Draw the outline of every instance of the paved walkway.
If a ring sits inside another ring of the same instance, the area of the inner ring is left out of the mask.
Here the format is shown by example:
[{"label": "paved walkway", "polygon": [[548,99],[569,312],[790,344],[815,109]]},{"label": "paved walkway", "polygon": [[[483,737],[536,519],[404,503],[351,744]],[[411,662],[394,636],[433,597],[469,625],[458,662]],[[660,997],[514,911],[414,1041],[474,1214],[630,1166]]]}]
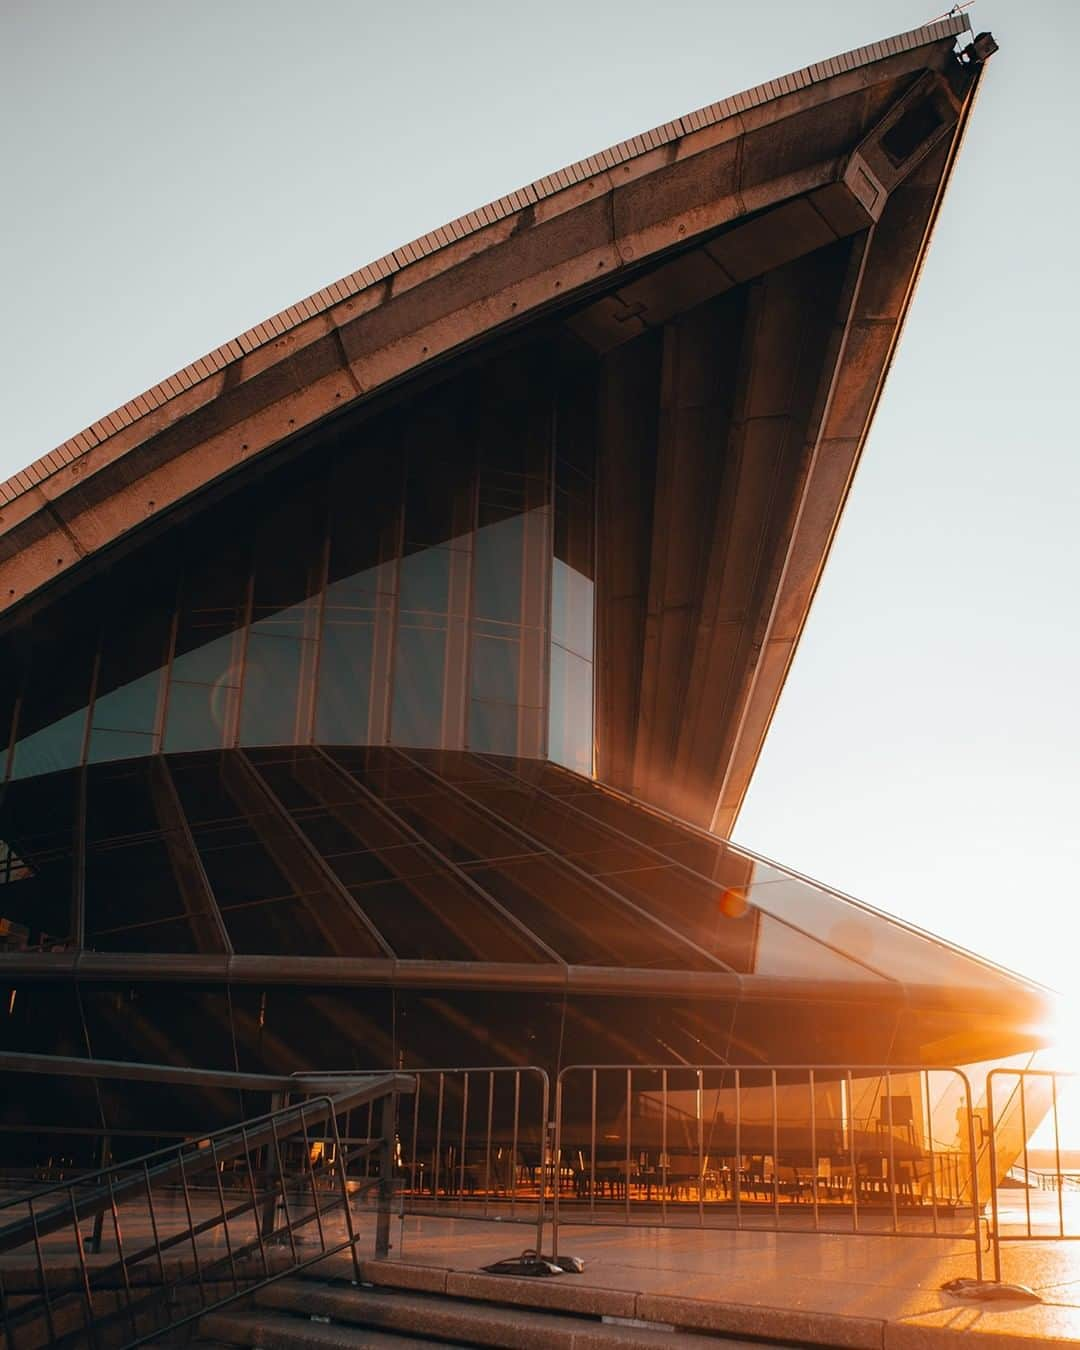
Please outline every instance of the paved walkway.
[{"label": "paved walkway", "polygon": [[[941,1291],[944,1281],[975,1274],[972,1241],[823,1234],[579,1226],[563,1221],[559,1250],[585,1259],[585,1274],[558,1277],[559,1286],[636,1292],[642,1295],[695,1300],[755,1312],[755,1334],[793,1339],[790,1328],[839,1317],[851,1319],[849,1345],[877,1344],[884,1350],[929,1350],[953,1340],[953,1333],[989,1333],[997,1350],[1039,1342],[1080,1347],[1080,1242],[1007,1243],[1003,1249],[1003,1278],[1031,1286],[1043,1301],[1039,1304],[973,1303]],[[496,1259],[515,1255],[535,1241],[535,1227],[522,1223],[419,1217],[393,1220],[391,1261],[399,1268],[399,1282],[409,1283],[407,1267],[472,1272]],[[48,1241],[49,1256],[58,1266],[70,1262],[75,1250],[66,1235],[60,1232]],[[359,1252],[367,1261],[374,1250],[373,1216],[359,1210],[356,1223],[364,1235]],[[1002,1192],[1004,1225],[1023,1216],[1023,1192]],[[135,1219],[122,1216],[126,1244],[139,1236]],[[331,1273],[351,1275],[351,1262],[337,1256]],[[27,1262],[25,1254],[2,1258],[0,1270]],[[867,1326],[872,1323],[880,1327],[880,1340]],[[990,1256],[986,1256],[986,1276],[993,1274]],[[779,1315],[801,1314],[795,1323]]]}]

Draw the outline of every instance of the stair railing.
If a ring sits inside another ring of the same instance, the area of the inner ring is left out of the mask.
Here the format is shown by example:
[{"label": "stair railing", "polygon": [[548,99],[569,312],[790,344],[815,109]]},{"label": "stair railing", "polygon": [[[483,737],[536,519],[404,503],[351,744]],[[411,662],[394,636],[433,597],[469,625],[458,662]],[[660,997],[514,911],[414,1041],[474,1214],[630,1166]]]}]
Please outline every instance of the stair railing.
[{"label": "stair railing", "polygon": [[[330,1090],[207,1135],[13,1198],[0,1205],[0,1256],[8,1256],[6,1289],[0,1280],[0,1320],[8,1350],[34,1350],[46,1346],[87,1346],[95,1350],[131,1350],[277,1280],[339,1253],[350,1254],[354,1278],[359,1276],[362,1233],[354,1223],[352,1204],[367,1191],[376,1190],[375,1255],[386,1256],[389,1241],[395,1108],[398,1094],[414,1091],[411,1077],[384,1073],[335,1082]],[[379,1104],[379,1134],[344,1148],[338,1119],[367,1102]],[[363,1177],[349,1176],[350,1165],[369,1156],[377,1165]],[[101,1238],[104,1218],[106,1253],[95,1255],[93,1237]],[[22,1251],[31,1259],[21,1269],[9,1259]],[[281,1079],[280,1093],[296,1092],[296,1081]],[[304,1089],[311,1092],[327,1086],[310,1082]]]}]

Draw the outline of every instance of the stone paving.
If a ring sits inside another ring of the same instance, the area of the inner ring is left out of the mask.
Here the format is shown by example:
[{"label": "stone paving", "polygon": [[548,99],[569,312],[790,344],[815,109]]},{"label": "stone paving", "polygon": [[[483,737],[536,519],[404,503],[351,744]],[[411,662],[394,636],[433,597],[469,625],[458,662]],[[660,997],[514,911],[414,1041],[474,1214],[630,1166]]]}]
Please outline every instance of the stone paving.
[{"label": "stone paving", "polygon": [[[1003,1248],[1003,1279],[1031,1286],[1041,1303],[973,1303],[942,1291],[944,1281],[975,1275],[972,1240],[662,1228],[588,1227],[563,1221],[558,1251],[582,1257],[585,1274],[558,1277],[560,1287],[633,1292],[662,1309],[664,1299],[692,1300],[742,1312],[740,1326],[789,1340],[792,1326],[832,1326],[834,1319],[845,1319],[834,1343],[806,1331],[806,1342],[881,1346],[883,1350],[918,1350],[951,1342],[954,1333],[994,1335],[995,1350],[1036,1342],[1080,1346],[1080,1242],[1006,1243]],[[411,1216],[393,1220],[390,1283],[413,1282],[408,1267],[437,1272],[471,1272],[499,1258],[515,1255],[535,1242],[535,1227],[525,1223]],[[358,1209],[356,1223],[363,1236],[359,1249],[368,1271],[373,1271],[374,1221],[370,1211]],[[1023,1192],[1002,1192],[1002,1226],[1014,1228],[1023,1217]],[[70,1264],[75,1248],[62,1232],[48,1241],[50,1264]],[[125,1241],[137,1246],[141,1224],[134,1214],[121,1215]],[[351,1276],[351,1261],[342,1255],[325,1262],[328,1274]],[[0,1270],[27,1264],[28,1252],[0,1260]],[[109,1260],[109,1226],[101,1262]],[[993,1275],[992,1261],[986,1253],[985,1275]],[[529,1286],[552,1285],[555,1281],[529,1281]],[[201,1248],[209,1253],[214,1244],[204,1239]]]}]

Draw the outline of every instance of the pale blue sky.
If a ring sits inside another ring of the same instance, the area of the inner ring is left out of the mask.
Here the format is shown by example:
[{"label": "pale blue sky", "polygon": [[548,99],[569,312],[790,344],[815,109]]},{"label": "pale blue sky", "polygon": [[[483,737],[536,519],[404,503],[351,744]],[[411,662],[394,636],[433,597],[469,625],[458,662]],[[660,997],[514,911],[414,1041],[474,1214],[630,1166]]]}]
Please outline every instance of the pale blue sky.
[{"label": "pale blue sky", "polygon": [[[0,123],[4,128],[0,477],[15,471],[94,419],[237,332],[412,237],[576,158],[754,83],[937,17],[916,0],[639,2],[614,0],[389,5],[332,0],[191,0],[186,4],[7,0],[0,23]],[[836,545],[735,838],[1037,978],[1072,989],[1079,944],[1080,621],[1078,617],[1080,440],[1076,430],[1078,166],[1075,55],[1080,48],[1080,5],[1073,0],[979,0],[972,13],[1002,43],[989,71]]]}]

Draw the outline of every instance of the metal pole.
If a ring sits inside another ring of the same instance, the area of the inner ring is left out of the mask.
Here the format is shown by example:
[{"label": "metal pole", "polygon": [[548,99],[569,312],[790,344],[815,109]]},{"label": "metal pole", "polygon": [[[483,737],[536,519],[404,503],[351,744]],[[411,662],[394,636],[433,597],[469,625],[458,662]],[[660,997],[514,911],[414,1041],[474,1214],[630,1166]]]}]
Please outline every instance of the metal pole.
[{"label": "metal pole", "polygon": [[897,1198],[893,1098],[891,1086],[891,1073],[886,1069],[885,1080],[889,1153],[888,1159],[889,1171],[889,1185],[891,1204],[891,1210],[894,1234],[899,1228],[897,1205]]},{"label": "metal pole", "polygon": [[543,1232],[546,1215],[546,1199],[548,1179],[547,1170],[543,1156],[550,1137],[552,1148],[552,1174],[551,1178],[554,1194],[557,1197],[561,1188],[561,1142],[557,1130],[549,1128],[550,1086],[546,1071],[541,1071],[541,1169],[538,1202],[536,1248],[539,1255],[543,1250]]},{"label": "metal pole", "polygon": [[777,1074],[775,1068],[771,1072],[772,1133],[772,1171],[774,1222],[778,1229],[780,1224],[779,1203],[778,1168],[778,1154],[779,1150],[778,1135],[778,1101]]},{"label": "metal pole", "polygon": [[465,1195],[467,1129],[469,1102],[469,1073],[467,1069],[464,1073],[463,1085],[460,1152],[458,1196],[459,1196],[459,1206],[463,1206]]},{"label": "metal pole", "polygon": [[857,1156],[855,1144],[854,1094],[852,1073],[850,1069],[846,1071],[847,1099],[847,1124],[850,1162],[851,1168],[852,1208],[853,1232],[857,1233],[859,1229],[858,1196],[858,1177]]},{"label": "metal pole", "polygon": [[396,1093],[388,1093],[382,1100],[379,1116],[378,1175],[375,1259],[387,1259],[390,1249],[390,1232],[393,1191],[393,1144],[395,1124]]},{"label": "metal pole", "polygon": [[[563,1108],[563,1077],[560,1071],[556,1081],[555,1118],[555,1147],[557,1155],[561,1156],[562,1140]],[[560,1193],[560,1189],[557,1185],[554,1190],[552,1216],[552,1258],[557,1258],[559,1249]]]},{"label": "metal pole", "polygon": [[[957,1071],[964,1083],[968,1105],[967,1116],[968,1141],[972,1191],[972,1207],[974,1231],[976,1278],[981,1281],[983,1277],[983,1262],[981,1242],[981,1207],[979,1202],[978,1164],[975,1140],[973,1100],[971,1085],[965,1073]],[[994,1155],[993,1140],[991,1135],[990,1144],[991,1166],[994,1167]]]},{"label": "metal pole", "polygon": [[590,1146],[590,1221],[595,1221],[596,1169],[597,1106],[598,1074],[597,1068],[593,1068],[591,1074],[591,1123]]},{"label": "metal pole", "polygon": [[661,1218],[662,1224],[666,1225],[667,1219],[667,1204],[668,1142],[667,1134],[668,1114],[668,1071],[665,1067],[662,1071],[662,1111],[661,1134]]},{"label": "metal pole", "polygon": [[630,1180],[631,1158],[631,1121],[632,1099],[632,1070],[628,1068],[626,1072],[625,1097],[626,1115],[625,1164],[625,1223],[630,1224]]},{"label": "metal pole", "polygon": [[703,1115],[704,1106],[703,1095],[703,1071],[698,1068],[697,1075],[696,1108],[698,1152],[698,1171],[697,1182],[699,1227],[704,1227],[704,1158]]},{"label": "metal pole", "polygon": [[495,1074],[493,1069],[488,1071],[488,1093],[485,1144],[485,1170],[483,1216],[487,1217],[489,1210],[489,1201],[491,1189],[491,1167],[493,1124],[493,1109]]},{"label": "metal pole", "polygon": [[516,1217],[517,1186],[517,1161],[519,1134],[520,1108],[520,1070],[514,1069],[514,1101],[510,1166],[511,1170],[511,1218]]},{"label": "metal pole", "polygon": [[1023,1146],[1023,1164],[1025,1176],[1024,1194],[1025,1198],[1026,1224],[1026,1234],[1029,1239],[1032,1235],[1030,1193],[1030,1175],[1027,1120],[1026,1115],[1026,1075],[1020,1070],[1019,1075],[1021,1123]]},{"label": "metal pole", "polygon": [[432,1190],[433,1206],[438,1206],[438,1190],[441,1166],[442,1130],[445,1081],[445,1074],[440,1070],[438,1077],[437,1115],[435,1149],[433,1161],[433,1186]]},{"label": "metal pole", "polygon": [[810,1068],[808,1072],[808,1085],[810,1100],[811,1165],[811,1181],[813,1206],[814,1228],[818,1232],[820,1227],[819,1216],[818,1183],[818,1159],[816,1137],[816,1090],[814,1069]]},{"label": "metal pole", "polygon": [[1062,1171],[1058,1109],[1057,1088],[1057,1073],[1051,1073],[1052,1095],[1052,1107],[1054,1130],[1055,1152],[1055,1181],[1058,1194],[1059,1236],[1063,1238],[1065,1234],[1063,1210],[1063,1199],[1064,1183]]},{"label": "metal pole", "polygon": [[733,1180],[735,1199],[736,1229],[741,1229],[742,1224],[741,1205],[742,1162],[741,1119],[741,1070],[735,1069],[735,1078],[736,1110],[735,1125],[735,1163]]}]

